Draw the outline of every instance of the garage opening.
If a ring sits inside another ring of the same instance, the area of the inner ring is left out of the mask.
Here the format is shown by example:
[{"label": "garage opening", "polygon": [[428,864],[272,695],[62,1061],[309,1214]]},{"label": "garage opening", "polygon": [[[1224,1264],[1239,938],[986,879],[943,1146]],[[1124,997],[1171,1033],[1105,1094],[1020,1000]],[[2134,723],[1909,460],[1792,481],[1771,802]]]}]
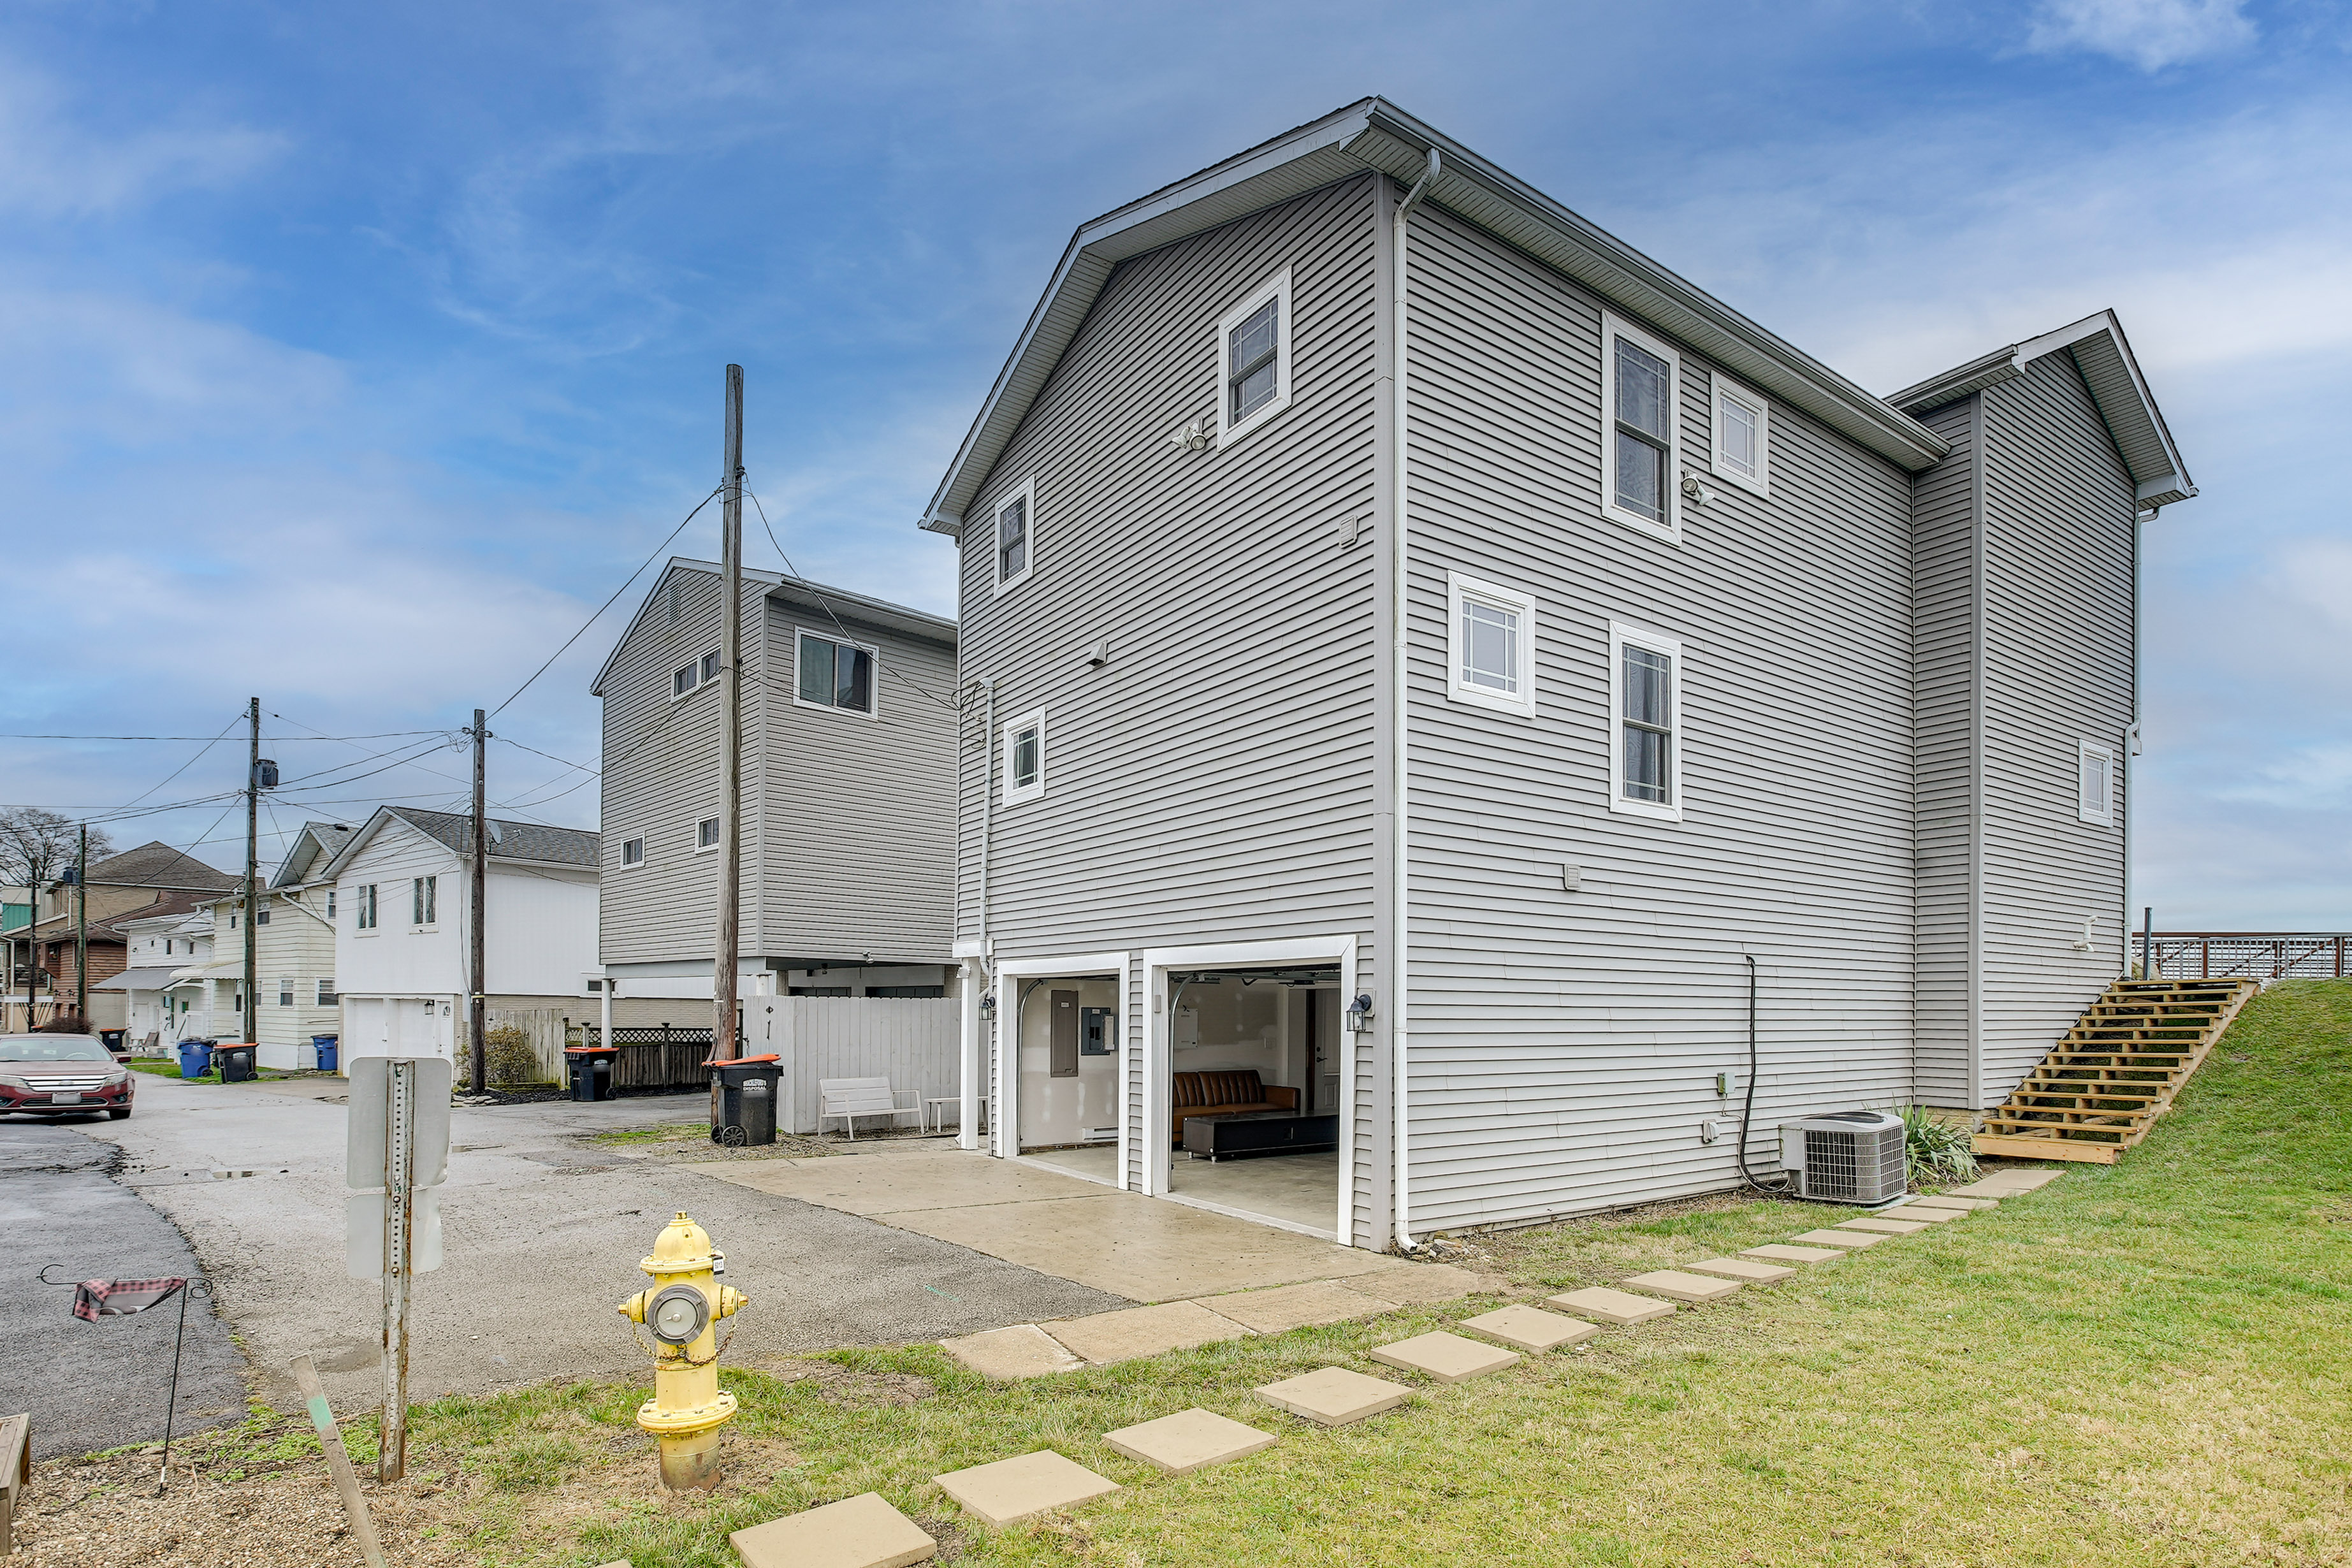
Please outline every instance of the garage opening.
[{"label": "garage opening", "polygon": [[1165,1191],[1190,1201],[1329,1235],[1335,1221],[1339,1174],[1341,976],[1337,963],[1203,968],[1169,972],[1169,1174]]},{"label": "garage opening", "polygon": [[1115,974],[1019,978],[1006,983],[1013,992],[1017,1050],[1018,1151],[1107,1183],[1116,1184],[1120,1100],[1119,978]]}]

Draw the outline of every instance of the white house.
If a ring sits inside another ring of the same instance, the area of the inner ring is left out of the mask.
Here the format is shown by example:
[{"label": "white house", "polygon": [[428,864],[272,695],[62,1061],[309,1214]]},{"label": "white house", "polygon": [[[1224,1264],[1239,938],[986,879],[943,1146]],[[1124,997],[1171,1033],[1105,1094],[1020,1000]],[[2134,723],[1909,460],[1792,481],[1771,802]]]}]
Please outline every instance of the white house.
[{"label": "white house", "polygon": [[[334,973],[341,990],[342,1058],[427,1051],[451,1058],[464,1037],[470,934],[471,823],[464,815],[383,806],[354,833],[315,881],[326,885],[334,912]],[[581,1006],[582,976],[597,967],[598,834],[491,818],[485,895],[486,990],[493,1009]]]},{"label": "white house", "polygon": [[126,968],[121,973],[93,984],[92,991],[117,990],[125,994],[127,1038],[134,1046],[165,1047],[181,1038],[205,1038],[212,1035],[206,973],[212,960],[214,916],[209,903],[189,909],[183,900],[166,912],[116,922],[126,946]]}]

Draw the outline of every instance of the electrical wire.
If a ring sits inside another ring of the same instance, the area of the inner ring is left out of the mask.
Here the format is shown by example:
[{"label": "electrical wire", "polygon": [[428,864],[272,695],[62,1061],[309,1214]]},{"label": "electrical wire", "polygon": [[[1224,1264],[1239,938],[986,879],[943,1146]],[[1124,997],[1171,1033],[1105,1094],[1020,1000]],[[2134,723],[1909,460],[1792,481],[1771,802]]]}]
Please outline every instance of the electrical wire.
[{"label": "electrical wire", "polygon": [[1787,1196],[1790,1185],[1785,1177],[1779,1186],[1766,1184],[1751,1173],[1747,1161],[1759,1065],[1758,1022],[1758,975],[1756,961],[1752,953],[1742,953],[1748,967],[1748,1068],[1737,1152],[1738,1170],[1745,1184],[1765,1196]]},{"label": "electrical wire", "polygon": [[[138,804],[184,773],[204,756],[233,728],[239,719],[247,718],[247,714],[240,712],[215,736],[205,742],[197,752],[158,784],[124,804],[125,808]],[[194,736],[174,739],[195,739]]]},{"label": "electrical wire", "polygon": [[548,753],[503,736],[493,735],[490,738],[539,756],[562,764],[568,769],[577,770],[593,774],[597,773],[600,770]]}]

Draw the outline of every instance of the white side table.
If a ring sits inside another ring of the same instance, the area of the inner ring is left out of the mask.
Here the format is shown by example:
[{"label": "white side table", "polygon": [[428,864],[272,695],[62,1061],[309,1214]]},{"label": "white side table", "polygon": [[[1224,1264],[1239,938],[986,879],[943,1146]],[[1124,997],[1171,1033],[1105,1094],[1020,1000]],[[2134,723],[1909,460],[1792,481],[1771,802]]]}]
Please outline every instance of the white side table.
[{"label": "white side table", "polygon": [[[945,1119],[944,1109],[933,1110],[952,1105],[960,1107],[961,1096],[925,1098],[923,1103],[922,1131],[928,1135],[934,1131],[933,1124],[936,1118],[938,1132],[945,1132]],[[980,1118],[982,1125],[985,1126],[985,1108],[983,1103]]]}]

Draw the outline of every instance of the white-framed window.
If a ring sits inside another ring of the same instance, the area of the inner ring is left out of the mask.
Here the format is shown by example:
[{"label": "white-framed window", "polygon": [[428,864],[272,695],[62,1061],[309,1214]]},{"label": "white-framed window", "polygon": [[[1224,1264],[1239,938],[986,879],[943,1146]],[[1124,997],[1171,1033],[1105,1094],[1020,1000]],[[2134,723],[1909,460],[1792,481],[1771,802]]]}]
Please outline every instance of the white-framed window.
[{"label": "white-framed window", "polygon": [[699,663],[699,683],[709,684],[718,680],[721,673],[720,654],[715,650],[704,655]]},{"label": "white-framed window", "polygon": [[278,984],[278,1005],[284,1007],[290,1007],[294,1005],[296,981],[289,977],[279,979]]},{"label": "white-framed window", "polygon": [[624,840],[621,846],[621,865],[625,868],[642,865],[645,858],[645,841],[641,837]]},{"label": "white-framed window", "polygon": [[689,663],[673,672],[673,700],[681,700],[697,689],[698,665]]},{"label": "white-framed window", "polygon": [[412,879],[412,927],[430,927],[437,924],[437,875]]},{"label": "white-framed window", "polygon": [[1035,483],[1034,476],[994,502],[992,533],[994,593],[1002,595],[1026,580],[1034,567],[1035,556]]},{"label": "white-framed window", "polygon": [[1602,317],[1602,509],[1605,514],[1670,542],[1679,542],[1677,422],[1679,404],[1678,357],[1669,344],[1610,314]]},{"label": "white-framed window", "polygon": [[1009,805],[1041,797],[1045,790],[1046,713],[1042,708],[1007,721],[1002,728],[1003,805]]},{"label": "white-framed window", "polygon": [[365,931],[378,929],[378,884],[365,884],[356,888],[355,905],[355,929]]},{"label": "white-framed window", "polygon": [[338,1005],[338,996],[333,977],[321,977],[316,980],[316,1005],[322,1007]]},{"label": "white-framed window", "polygon": [[1715,474],[1759,495],[1769,495],[1770,407],[1766,398],[1718,374],[1712,377],[1711,442]]},{"label": "white-framed window", "polygon": [[1532,717],[1535,710],[1534,655],[1536,623],[1533,597],[1523,592],[1457,573],[1449,573],[1449,697],[1456,701]]},{"label": "white-framed window", "polygon": [[1680,641],[1637,626],[1612,621],[1610,630],[1612,755],[1611,805],[1612,811],[1671,821],[1683,820],[1681,705],[1683,652]]},{"label": "white-framed window", "polygon": [[875,678],[878,658],[878,649],[801,629],[796,637],[794,701],[799,706],[826,708],[877,717]]},{"label": "white-framed window", "polygon": [[255,920],[255,924],[267,924],[271,922],[271,910],[269,907],[264,906],[256,910]]},{"label": "white-framed window", "polygon": [[2078,741],[2078,818],[2081,822],[2105,826],[2115,826],[2116,748],[2086,740]]},{"label": "white-framed window", "polygon": [[720,818],[713,816],[698,821],[696,831],[696,852],[717,849],[720,843]]},{"label": "white-framed window", "polygon": [[327,920],[331,922],[337,917],[337,889],[331,889],[326,891],[325,913]]},{"label": "white-framed window", "polygon": [[1292,272],[1287,267],[1263,283],[1219,320],[1218,327],[1219,384],[1218,446],[1223,447],[1278,414],[1290,402],[1292,383]]}]

